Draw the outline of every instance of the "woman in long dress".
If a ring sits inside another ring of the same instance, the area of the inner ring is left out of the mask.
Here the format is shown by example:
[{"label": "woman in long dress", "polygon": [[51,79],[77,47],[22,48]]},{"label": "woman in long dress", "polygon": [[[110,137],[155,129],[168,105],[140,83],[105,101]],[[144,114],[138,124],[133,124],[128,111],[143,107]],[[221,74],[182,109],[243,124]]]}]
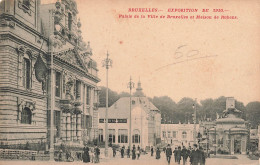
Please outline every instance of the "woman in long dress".
[{"label": "woman in long dress", "polygon": [[86,146],[83,148],[83,153],[84,151],[83,156],[83,162],[87,163],[90,162],[89,148]]}]

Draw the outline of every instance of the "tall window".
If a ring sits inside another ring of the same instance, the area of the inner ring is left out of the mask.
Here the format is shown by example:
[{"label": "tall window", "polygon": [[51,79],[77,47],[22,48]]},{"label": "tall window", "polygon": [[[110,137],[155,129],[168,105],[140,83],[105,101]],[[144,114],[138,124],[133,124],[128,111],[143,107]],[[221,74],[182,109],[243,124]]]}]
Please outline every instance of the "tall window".
[{"label": "tall window", "polygon": [[132,142],[135,143],[140,143],[140,131],[139,130],[135,130],[133,131]]},{"label": "tall window", "polygon": [[175,132],[177,131],[173,131],[173,138],[176,138],[177,133]]},{"label": "tall window", "polygon": [[31,83],[30,84],[31,78],[31,69],[30,60],[26,58],[24,58],[23,63],[23,85],[26,89],[30,89]]},{"label": "tall window", "polygon": [[31,124],[32,114],[30,109],[26,107],[22,110],[21,117],[21,123],[26,124]]},{"label": "tall window", "polygon": [[163,132],[163,136],[165,139],[166,135],[166,132],[164,130]]},{"label": "tall window", "polygon": [[115,129],[110,129],[108,130],[109,138],[108,139],[109,143],[115,143]]},{"label": "tall window", "polygon": [[87,96],[86,101],[87,105],[90,105],[90,99],[91,95],[90,91],[91,93],[91,89],[88,85],[87,90]]},{"label": "tall window", "polygon": [[118,143],[128,143],[128,130],[126,129],[119,129],[118,132]]},{"label": "tall window", "polygon": [[188,132],[184,131],[182,133],[182,138],[185,139],[187,138],[187,133]]},{"label": "tall window", "polygon": [[60,122],[61,124],[60,119],[60,111],[54,111],[54,123],[56,130],[56,134],[55,135],[56,137],[60,137],[60,131],[61,133],[60,126]]},{"label": "tall window", "polygon": [[70,31],[72,28],[72,17],[71,13],[68,13],[68,27]]},{"label": "tall window", "polygon": [[60,72],[56,72],[56,73],[55,77],[56,75],[55,88],[56,86],[55,91],[55,95],[56,97],[60,97],[61,93],[61,73]]},{"label": "tall window", "polygon": [[81,82],[78,80],[76,80],[76,99],[79,99],[81,95],[80,96],[81,88]]},{"label": "tall window", "polygon": [[168,138],[171,138],[171,133],[172,132],[168,131]]},{"label": "tall window", "polygon": [[99,135],[98,133],[99,139],[98,138],[99,142],[103,142],[103,129],[99,129]]}]

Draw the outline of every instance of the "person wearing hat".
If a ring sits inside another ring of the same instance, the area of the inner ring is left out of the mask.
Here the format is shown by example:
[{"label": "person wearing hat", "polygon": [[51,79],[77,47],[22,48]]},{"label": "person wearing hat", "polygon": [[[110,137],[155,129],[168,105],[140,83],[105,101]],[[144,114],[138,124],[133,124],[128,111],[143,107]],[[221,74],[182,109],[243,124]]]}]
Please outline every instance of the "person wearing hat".
[{"label": "person wearing hat", "polygon": [[201,157],[201,153],[198,149],[197,146],[198,148],[197,144],[194,144],[194,150],[192,150],[191,154],[190,161],[192,165],[198,165],[199,161],[200,163]]},{"label": "person wearing hat", "polygon": [[172,150],[169,144],[168,143],[166,150],[166,156],[168,164],[170,164],[170,162],[172,154]]}]

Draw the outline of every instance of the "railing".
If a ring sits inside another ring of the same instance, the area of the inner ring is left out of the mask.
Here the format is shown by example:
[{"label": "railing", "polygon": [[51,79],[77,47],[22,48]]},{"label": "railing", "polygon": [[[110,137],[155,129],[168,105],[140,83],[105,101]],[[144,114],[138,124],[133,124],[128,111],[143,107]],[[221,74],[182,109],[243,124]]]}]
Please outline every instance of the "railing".
[{"label": "railing", "polygon": [[49,158],[49,154],[45,154],[44,151],[40,151],[24,150],[5,149],[0,149],[0,159],[12,159],[29,160],[48,160]]}]

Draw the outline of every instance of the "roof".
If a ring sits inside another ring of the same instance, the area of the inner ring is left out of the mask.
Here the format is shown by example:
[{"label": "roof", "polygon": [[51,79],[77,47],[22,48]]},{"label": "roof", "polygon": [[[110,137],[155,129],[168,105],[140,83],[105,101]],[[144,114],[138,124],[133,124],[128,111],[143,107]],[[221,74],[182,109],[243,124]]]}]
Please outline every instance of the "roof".
[{"label": "roof", "polygon": [[[111,106],[108,109],[108,118],[128,118],[130,114],[129,112],[130,108],[130,97],[123,97],[118,100]],[[152,102],[151,103],[147,97],[132,97],[132,111],[134,110],[136,113],[136,110],[141,109],[148,113],[151,111],[156,111],[160,113],[160,110],[156,107],[154,106]],[[105,118],[105,112],[106,108],[99,108],[99,118]]]}]

